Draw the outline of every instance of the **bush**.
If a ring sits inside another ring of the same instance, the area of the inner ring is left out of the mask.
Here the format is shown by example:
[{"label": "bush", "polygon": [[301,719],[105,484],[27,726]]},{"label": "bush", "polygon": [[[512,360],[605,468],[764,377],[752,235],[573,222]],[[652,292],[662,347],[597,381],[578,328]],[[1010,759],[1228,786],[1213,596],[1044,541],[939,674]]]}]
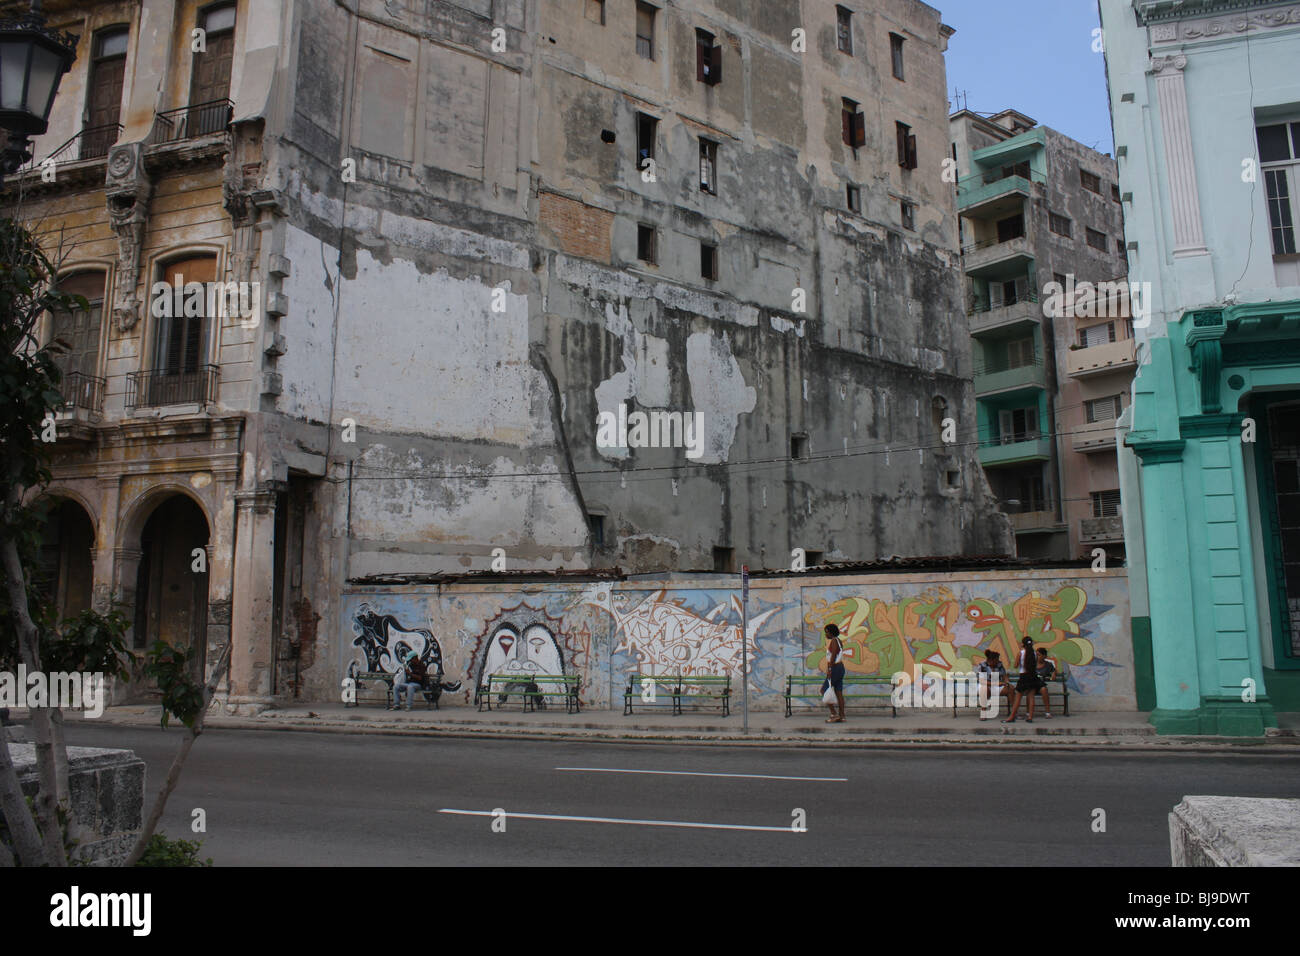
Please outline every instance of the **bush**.
[{"label": "bush", "polygon": [[197,857],[201,847],[201,841],[171,840],[161,833],[154,833],[144,853],[136,865],[140,867],[209,867],[213,865],[211,858],[201,861]]}]

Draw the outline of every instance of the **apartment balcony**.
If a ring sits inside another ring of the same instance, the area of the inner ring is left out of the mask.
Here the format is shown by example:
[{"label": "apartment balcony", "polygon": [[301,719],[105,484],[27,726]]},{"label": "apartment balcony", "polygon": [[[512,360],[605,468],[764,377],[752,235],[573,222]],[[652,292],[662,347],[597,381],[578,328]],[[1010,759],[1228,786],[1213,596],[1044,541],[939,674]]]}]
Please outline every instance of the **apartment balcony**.
[{"label": "apartment balcony", "polygon": [[1041,308],[1037,295],[1029,295],[1012,304],[991,307],[977,306],[968,312],[969,323],[971,334],[976,336],[995,331],[1008,331],[1018,327],[1030,327],[1038,325],[1041,321]]},{"label": "apartment balcony", "polygon": [[49,161],[66,162],[101,159],[106,157],[112,145],[116,143],[123,129],[122,124],[107,124],[83,129],[54,150],[42,163]]},{"label": "apartment balcony", "polygon": [[1027,177],[1020,175],[1004,176],[1000,170],[991,170],[962,178],[957,185],[957,201],[959,214],[967,218],[994,221],[1022,208],[1026,200],[1034,195],[1035,185],[1045,183],[1045,178],[1041,174],[1033,172]]},{"label": "apartment balcony", "polygon": [[1040,359],[1030,364],[1013,367],[998,365],[976,366],[974,377],[974,389],[977,397],[983,397],[993,394],[1023,389],[1046,389],[1046,368]]},{"label": "apartment balcony", "polygon": [[148,143],[154,145],[173,143],[202,138],[226,132],[233,116],[233,103],[229,100],[216,100],[156,114]]},{"label": "apartment balcony", "polygon": [[1053,510],[1042,510],[1008,514],[1013,530],[1017,534],[1056,533],[1064,530],[1065,524]]},{"label": "apartment balcony", "polygon": [[1124,542],[1123,520],[1121,516],[1112,516],[1097,518],[1087,518],[1081,519],[1081,529],[1080,542],[1084,544],[1115,544]]},{"label": "apartment balcony", "polygon": [[54,410],[57,431],[59,440],[88,441],[93,440],[94,433],[93,425],[101,420],[106,384],[105,378],[85,375],[79,372],[73,372],[64,376],[60,389],[65,401]]},{"label": "apartment balcony", "polygon": [[1025,435],[1010,435],[1003,438],[981,443],[979,450],[979,461],[985,467],[1001,467],[1036,462],[1050,461],[1052,454],[1052,440],[1048,437]]},{"label": "apartment balcony", "polygon": [[1005,280],[1025,275],[1029,272],[1034,261],[1033,243],[1029,234],[1004,240],[991,239],[968,243],[962,247],[964,272],[968,277],[997,280]]},{"label": "apartment balcony", "polygon": [[220,375],[218,366],[208,365],[196,369],[177,371],[151,371],[132,373],[127,376],[126,404],[128,408],[141,408],[183,405],[203,405],[217,402]]},{"label": "apartment balcony", "polygon": [[1115,419],[1086,424],[1072,429],[1072,445],[1075,452],[1087,454],[1106,451],[1112,451],[1116,450]]},{"label": "apartment balcony", "polygon": [[1125,339],[1087,348],[1069,349],[1066,354],[1066,369],[1069,376],[1076,378],[1082,378],[1135,368],[1136,364],[1136,344],[1134,339]]}]

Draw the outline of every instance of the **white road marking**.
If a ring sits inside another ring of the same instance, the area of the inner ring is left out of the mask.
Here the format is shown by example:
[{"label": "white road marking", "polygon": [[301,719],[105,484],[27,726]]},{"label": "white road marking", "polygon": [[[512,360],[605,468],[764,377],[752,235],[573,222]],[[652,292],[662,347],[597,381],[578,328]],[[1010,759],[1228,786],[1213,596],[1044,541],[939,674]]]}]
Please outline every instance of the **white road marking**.
[{"label": "white road marking", "polygon": [[[526,819],[664,827],[775,832],[793,833],[807,831],[795,831],[790,825],[782,826],[765,826],[657,820],[648,820],[513,812],[507,811],[501,815],[508,819]],[[485,811],[444,808],[437,812],[458,815],[493,817],[499,815],[493,811]]]},{"label": "white road marking", "polygon": [[735,778],[829,782],[848,782],[848,778],[826,777],[789,776],[754,774],[723,773],[609,768],[608,768],[556,767],[556,771],[590,772],[693,776]]}]

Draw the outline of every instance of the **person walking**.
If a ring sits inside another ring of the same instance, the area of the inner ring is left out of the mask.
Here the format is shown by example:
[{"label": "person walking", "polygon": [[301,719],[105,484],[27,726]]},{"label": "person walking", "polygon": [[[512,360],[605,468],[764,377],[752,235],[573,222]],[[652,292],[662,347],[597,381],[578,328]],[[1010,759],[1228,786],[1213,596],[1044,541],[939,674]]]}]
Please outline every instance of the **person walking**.
[{"label": "person walking", "polygon": [[826,722],[845,722],[845,705],[843,693],[843,682],[845,674],[845,667],[843,663],[843,648],[838,627],[834,623],[826,625],[824,631],[827,641],[827,677],[822,686],[821,692],[824,697],[829,688],[833,688],[838,704],[838,713],[835,704],[828,704],[831,715]]},{"label": "person walking", "polygon": [[1026,637],[1022,641],[1022,648],[1018,657],[1017,668],[1019,673],[1010,715],[1003,723],[1011,723],[1015,722],[1022,697],[1028,695],[1028,715],[1025,722],[1033,722],[1035,700],[1037,693],[1043,685],[1037,673],[1037,656],[1032,638]]}]

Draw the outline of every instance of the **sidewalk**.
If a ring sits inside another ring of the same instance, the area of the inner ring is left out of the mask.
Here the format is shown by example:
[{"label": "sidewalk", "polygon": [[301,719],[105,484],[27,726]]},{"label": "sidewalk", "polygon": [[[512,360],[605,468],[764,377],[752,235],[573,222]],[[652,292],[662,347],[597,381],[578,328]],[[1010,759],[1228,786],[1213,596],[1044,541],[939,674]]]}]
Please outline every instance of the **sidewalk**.
[{"label": "sidewalk", "polygon": [[[902,710],[893,718],[887,708],[851,710],[846,724],[826,724],[824,712],[807,712],[787,718],[780,711],[751,712],[748,736],[743,732],[743,718],[737,710],[726,718],[715,712],[690,712],[676,717],[659,711],[624,716],[620,710],[590,710],[568,715],[560,708],[524,713],[517,704],[485,712],[458,702],[446,702],[440,710],[427,710],[421,702],[411,711],[388,711],[376,703],[353,708],[337,703],[284,706],[250,718],[213,711],[205,721],[208,728],[275,730],[406,735],[642,742],[719,743],[761,745],[873,746],[947,748],[974,746],[1040,750],[1077,749],[1275,753],[1300,753],[1300,714],[1279,715],[1280,726],[1261,738],[1158,736],[1143,712],[1093,712],[1043,719],[1007,725],[998,720],[980,721],[973,710],[953,716],[951,710]],[[96,722],[128,726],[159,726],[158,706],[125,705],[108,708]]]}]

